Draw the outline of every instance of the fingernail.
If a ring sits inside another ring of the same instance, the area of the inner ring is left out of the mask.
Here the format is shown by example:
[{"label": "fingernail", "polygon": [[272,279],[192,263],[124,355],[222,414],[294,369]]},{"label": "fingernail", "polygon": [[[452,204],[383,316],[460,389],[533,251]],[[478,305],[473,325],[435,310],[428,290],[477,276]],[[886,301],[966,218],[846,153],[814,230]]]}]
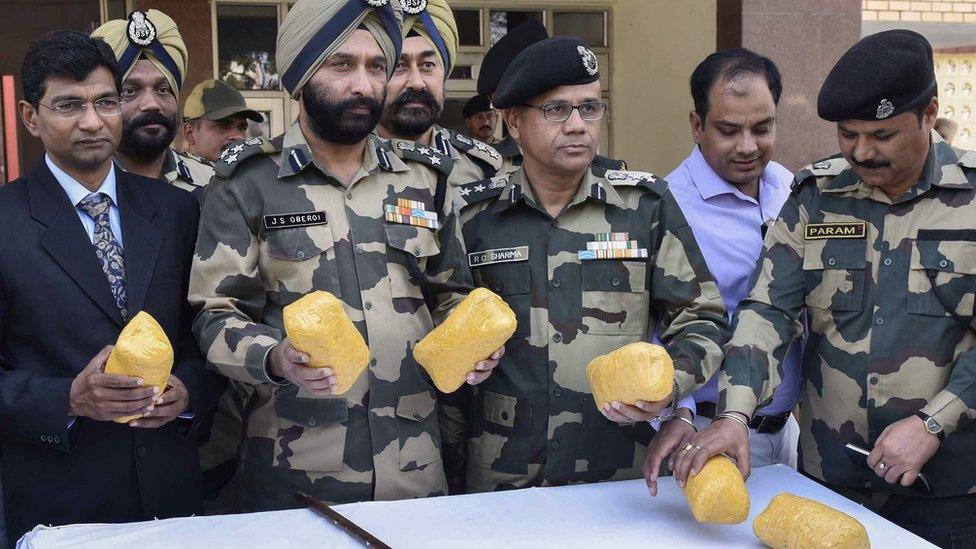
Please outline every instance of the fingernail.
[{"label": "fingernail", "polygon": [[161,404],[163,399],[161,398],[163,397],[159,397],[154,400],[154,405],[157,404]]},{"label": "fingernail", "polygon": [[475,369],[478,371],[482,371],[486,368],[485,367],[483,362],[479,362],[478,364],[477,362]]},{"label": "fingernail", "polygon": [[153,394],[158,396],[160,393],[160,388],[154,386],[153,389]]},{"label": "fingernail", "polygon": [[619,402],[615,402],[613,403],[613,407],[615,410],[619,410],[621,407],[620,403]]},{"label": "fingernail", "polygon": [[141,379],[137,379],[137,382],[139,386],[141,386],[145,384],[144,380],[140,378]]},{"label": "fingernail", "polygon": [[637,406],[637,407],[643,409],[646,405],[643,401],[639,400],[634,404]]},{"label": "fingernail", "polygon": [[473,382],[476,379],[474,374],[469,374],[467,377],[467,381],[469,382]]},{"label": "fingernail", "polygon": [[604,404],[603,409],[605,411],[609,411],[610,409],[610,405],[608,404]]},{"label": "fingernail", "polygon": [[324,368],[324,372],[326,376],[332,376],[333,374],[333,370],[332,372],[331,368]]},{"label": "fingernail", "polygon": [[138,426],[138,422],[136,421],[131,421],[129,424],[129,426],[133,427],[137,427]]},{"label": "fingernail", "polygon": [[684,488],[685,483],[681,481],[677,481],[677,485],[681,488]]}]

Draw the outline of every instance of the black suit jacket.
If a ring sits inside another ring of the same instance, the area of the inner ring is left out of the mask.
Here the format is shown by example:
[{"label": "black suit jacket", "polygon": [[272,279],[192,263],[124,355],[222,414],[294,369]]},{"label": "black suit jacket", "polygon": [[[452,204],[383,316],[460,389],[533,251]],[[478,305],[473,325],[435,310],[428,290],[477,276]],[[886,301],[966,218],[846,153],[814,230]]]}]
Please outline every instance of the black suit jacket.
[{"label": "black suit jacket", "polygon": [[176,358],[172,372],[188,387],[194,421],[176,420],[159,429],[142,429],[79,417],[69,431],[68,395],[73,379],[105,344],[114,344],[124,324],[93,248],[75,209],[43,160],[29,175],[0,189],[0,456],[8,535],[11,542],[38,524],[66,524],[82,522],[122,522],[187,515],[201,511],[200,477],[195,427],[214,411],[221,378],[207,370],[190,330],[193,315],[186,298],[189,272],[197,232],[198,206],[192,194],[161,182],[116,170],[129,312],[147,311],[160,323],[175,348]]}]

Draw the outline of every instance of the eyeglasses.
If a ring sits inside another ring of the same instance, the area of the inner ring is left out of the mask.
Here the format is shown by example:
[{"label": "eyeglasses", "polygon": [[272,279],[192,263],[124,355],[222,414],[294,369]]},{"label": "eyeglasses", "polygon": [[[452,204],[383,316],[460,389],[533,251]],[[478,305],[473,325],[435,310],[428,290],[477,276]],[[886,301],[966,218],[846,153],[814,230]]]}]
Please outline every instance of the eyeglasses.
[{"label": "eyeglasses", "polygon": [[83,116],[86,112],[90,104],[93,107],[96,113],[102,116],[117,116],[121,114],[122,110],[121,100],[116,97],[106,97],[91,102],[87,102],[79,100],[68,100],[60,102],[50,106],[40,103],[40,105],[45,107],[57,114],[62,119],[74,119]]},{"label": "eyeglasses", "polygon": [[556,122],[564,122],[569,119],[572,114],[573,110],[578,110],[581,118],[585,121],[598,121],[604,118],[608,109],[606,103],[600,102],[590,101],[576,105],[566,102],[552,102],[537,106],[537,105],[524,104],[521,106],[532,108],[541,111],[546,120]]}]

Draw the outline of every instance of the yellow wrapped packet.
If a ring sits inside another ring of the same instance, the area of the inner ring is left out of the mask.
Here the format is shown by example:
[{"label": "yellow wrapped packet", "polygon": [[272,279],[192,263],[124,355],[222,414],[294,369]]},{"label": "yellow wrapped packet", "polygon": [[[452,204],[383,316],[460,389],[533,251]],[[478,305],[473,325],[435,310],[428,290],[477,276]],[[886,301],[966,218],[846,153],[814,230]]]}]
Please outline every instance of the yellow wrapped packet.
[{"label": "yellow wrapped packet", "polygon": [[708,459],[699,473],[693,477],[689,477],[683,489],[693,515],[698,522],[703,522],[732,525],[741,523],[748,518],[750,507],[750,499],[742,475],[734,463],[722,454]]},{"label": "yellow wrapped packet", "polygon": [[866,530],[862,524],[853,517],[819,502],[792,494],[783,492],[775,496],[766,508],[753,520],[753,532],[764,544],[773,549],[790,549],[794,548],[815,549],[870,549],[870,542]]},{"label": "yellow wrapped packet", "polygon": [[477,288],[458,304],[443,323],[433,330],[416,345],[413,351],[414,358],[427,371],[435,385],[441,392],[450,393],[458,389],[465,381],[466,375],[474,370],[476,363],[489,357],[513,335],[517,326],[516,316],[509,306],[496,294],[486,288]]},{"label": "yellow wrapped packet", "polygon": [[[161,394],[166,389],[174,360],[174,351],[168,338],[161,326],[149,313],[140,310],[123,328],[105,366],[105,373],[123,375],[141,378],[147,386],[151,385],[159,388]],[[127,423],[142,416],[134,415],[114,419],[118,423]]]},{"label": "yellow wrapped packet", "polygon": [[368,348],[361,334],[344,311],[342,302],[329,292],[323,291],[313,291],[283,308],[283,322],[287,336],[295,349],[309,355],[308,367],[330,367],[338,382],[332,392],[337,395],[347,392],[367,367],[370,357]]},{"label": "yellow wrapped packet", "polygon": [[673,389],[674,369],[671,358],[663,347],[645,342],[638,342],[626,345],[612,352],[593,359],[587,366],[587,376],[593,393],[597,408],[601,410],[604,404],[616,401],[630,405],[634,405],[638,399],[648,402],[660,401],[670,396]]}]

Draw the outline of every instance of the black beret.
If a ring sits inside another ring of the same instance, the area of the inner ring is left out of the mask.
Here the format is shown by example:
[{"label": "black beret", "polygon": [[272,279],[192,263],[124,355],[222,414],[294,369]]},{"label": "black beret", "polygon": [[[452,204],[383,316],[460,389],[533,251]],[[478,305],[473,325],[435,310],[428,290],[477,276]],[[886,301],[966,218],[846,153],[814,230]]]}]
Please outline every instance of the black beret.
[{"label": "black beret", "polygon": [[494,105],[499,108],[508,108],[520,105],[531,99],[558,87],[568,85],[580,85],[594,82],[599,79],[598,64],[596,56],[580,39],[572,37],[553,37],[531,45],[516,56],[505,73],[493,99]]},{"label": "black beret", "polygon": [[479,94],[487,96],[495,92],[505,71],[515,56],[530,45],[548,38],[548,34],[544,26],[538,20],[530,19],[515,27],[490,48],[483,59],[477,83],[477,90]]},{"label": "black beret", "polygon": [[468,118],[478,113],[492,110],[492,105],[488,98],[484,95],[479,94],[469,99],[464,105],[462,113],[462,118]]},{"label": "black beret", "polygon": [[894,29],[865,37],[851,47],[840,59],[828,75],[820,91],[818,99],[818,113],[821,118],[834,122],[845,120],[881,120],[902,113],[929,101],[936,95],[936,80],[934,72],[932,46],[921,34],[903,29]]}]

